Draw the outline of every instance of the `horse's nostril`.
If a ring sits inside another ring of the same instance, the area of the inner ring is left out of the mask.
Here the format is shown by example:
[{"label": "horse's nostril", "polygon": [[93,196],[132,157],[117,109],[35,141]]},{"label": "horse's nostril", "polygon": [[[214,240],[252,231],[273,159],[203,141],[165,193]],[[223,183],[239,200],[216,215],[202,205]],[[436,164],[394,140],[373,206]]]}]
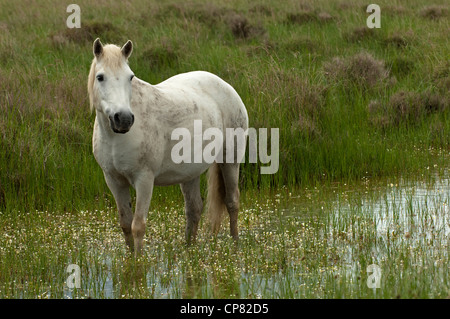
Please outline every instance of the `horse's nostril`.
[{"label": "horse's nostril", "polygon": [[110,124],[114,132],[119,133],[125,133],[129,131],[134,122],[134,114],[130,112],[118,112],[111,116],[110,117]]}]

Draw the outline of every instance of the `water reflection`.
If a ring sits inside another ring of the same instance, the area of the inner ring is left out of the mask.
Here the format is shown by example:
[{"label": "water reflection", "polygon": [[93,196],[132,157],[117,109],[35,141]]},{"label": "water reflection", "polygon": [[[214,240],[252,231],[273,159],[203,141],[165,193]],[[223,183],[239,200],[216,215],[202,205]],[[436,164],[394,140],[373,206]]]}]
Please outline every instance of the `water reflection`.
[{"label": "water reflection", "polygon": [[[382,189],[377,183],[372,189],[367,187],[363,194],[349,195],[354,190],[349,190],[346,195],[344,191],[345,200],[339,199],[334,203],[333,213],[338,218],[341,214],[356,213],[373,221],[378,236],[384,239],[394,240],[396,238],[406,239],[411,246],[426,245],[429,250],[435,248],[447,255],[449,250],[442,250],[443,245],[449,244],[450,227],[449,202],[450,196],[450,178],[446,177],[435,176],[429,182],[401,180],[394,182],[387,182]],[[355,200],[360,201],[356,206]]]},{"label": "water reflection", "polygon": [[[260,203],[253,199],[243,204],[244,208],[252,209],[251,213],[274,216],[271,220],[262,219],[262,224],[252,224],[250,220],[246,229],[245,222],[241,229],[245,243],[253,243],[254,247],[248,247],[248,256],[242,251],[231,251],[230,266],[222,270],[206,264],[206,260],[199,260],[198,253],[190,255],[189,249],[167,248],[174,250],[164,253],[151,251],[144,262],[138,263],[132,258],[125,258],[123,266],[119,268],[120,274],[108,274],[90,288],[98,289],[94,296],[109,298],[140,296],[156,298],[223,298],[293,297],[307,295],[311,289],[323,289],[343,276],[352,283],[365,281],[361,278],[367,265],[373,263],[387,265],[383,270],[400,271],[395,264],[406,260],[411,263],[410,268],[429,272],[438,283],[448,278],[450,222],[449,206],[450,194],[450,178],[448,173],[429,177],[425,180],[394,179],[377,181],[366,179],[353,185],[337,184],[327,187],[295,191],[283,189],[270,196],[259,196]],[[238,258],[252,258],[252,250],[264,252],[264,243],[270,250],[280,248],[268,241],[272,232],[283,238],[287,221],[294,225],[313,223],[316,227],[297,243],[286,238],[286,261],[278,259],[276,250],[269,257],[278,270],[261,274],[256,266],[252,271],[252,261],[243,261]],[[310,258],[323,258],[323,262],[306,261],[289,259],[290,252],[304,249],[304,253],[293,253],[296,257],[308,253],[305,242],[309,240],[315,245],[327,245],[322,250],[327,256],[314,255]],[[102,262],[106,268],[118,270],[117,260],[113,266],[111,257],[106,256]],[[206,251],[211,254],[214,249],[211,245]],[[399,252],[410,256],[404,259]]]}]

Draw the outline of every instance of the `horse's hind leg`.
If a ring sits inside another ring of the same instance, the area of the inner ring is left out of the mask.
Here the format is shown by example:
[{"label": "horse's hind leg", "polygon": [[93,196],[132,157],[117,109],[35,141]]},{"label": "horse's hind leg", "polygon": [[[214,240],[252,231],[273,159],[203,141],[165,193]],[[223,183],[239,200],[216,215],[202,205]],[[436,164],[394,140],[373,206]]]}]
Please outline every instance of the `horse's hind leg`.
[{"label": "horse's hind leg", "polygon": [[199,221],[200,219],[203,207],[203,204],[200,192],[200,176],[191,181],[184,183],[180,184],[181,188],[185,201],[186,227],[185,232],[185,236],[187,244],[189,244],[196,239]]},{"label": "horse's hind leg", "polygon": [[224,201],[228,211],[230,218],[230,233],[232,237],[236,240],[238,239],[238,227],[237,223],[238,219],[239,205],[240,194],[238,186],[239,177],[239,173],[240,163],[224,163],[220,165],[224,181],[225,189],[225,196]]},{"label": "horse's hind leg", "polygon": [[134,244],[131,227],[133,218],[132,208],[131,205],[130,186],[128,182],[124,179],[119,178],[115,178],[109,175],[105,174],[105,180],[115,199],[119,214],[120,226],[123,231],[126,243],[132,251],[134,248]]}]

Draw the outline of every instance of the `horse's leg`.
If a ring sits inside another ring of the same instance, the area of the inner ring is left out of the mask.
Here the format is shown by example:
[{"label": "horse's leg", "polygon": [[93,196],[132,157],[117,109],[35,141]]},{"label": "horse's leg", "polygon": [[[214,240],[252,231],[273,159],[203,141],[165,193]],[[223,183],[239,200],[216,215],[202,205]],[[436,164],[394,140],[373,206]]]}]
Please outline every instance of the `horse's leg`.
[{"label": "horse's leg", "polygon": [[239,202],[240,194],[238,186],[239,174],[240,163],[224,163],[220,165],[224,181],[225,189],[225,197],[224,201],[228,211],[230,218],[230,233],[232,237],[236,240],[238,239],[238,225],[237,225],[239,206]]},{"label": "horse's leg", "polygon": [[105,180],[115,199],[119,214],[120,227],[122,228],[124,235],[126,243],[132,251],[134,248],[133,238],[131,228],[132,224],[133,216],[131,205],[130,186],[127,180],[123,178],[117,177],[113,177],[105,173]]},{"label": "horse's leg", "polygon": [[200,219],[203,207],[203,204],[200,192],[200,177],[198,177],[186,183],[180,184],[182,192],[184,197],[185,203],[186,224],[185,235],[187,244],[189,244],[196,239],[199,221]]},{"label": "horse's leg", "polygon": [[145,232],[146,221],[151,200],[154,183],[153,175],[149,174],[145,174],[138,177],[137,181],[135,182],[136,194],[136,205],[135,212],[132,223],[132,232],[134,240],[135,254],[138,257],[142,252],[143,244],[143,240]]}]

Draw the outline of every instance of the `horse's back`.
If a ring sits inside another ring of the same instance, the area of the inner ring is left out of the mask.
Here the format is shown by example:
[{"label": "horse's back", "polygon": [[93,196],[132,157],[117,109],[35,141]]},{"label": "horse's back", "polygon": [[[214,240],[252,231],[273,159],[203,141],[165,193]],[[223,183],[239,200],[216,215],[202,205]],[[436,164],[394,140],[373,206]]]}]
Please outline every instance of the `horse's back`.
[{"label": "horse's back", "polygon": [[222,89],[228,86],[232,88],[230,85],[218,76],[212,73],[205,71],[190,71],[192,72],[181,73],[171,77],[160,83],[154,86],[159,87],[187,87],[196,88],[215,87],[218,89]]},{"label": "horse's back", "polygon": [[191,94],[200,96],[208,100],[215,102],[223,115],[233,118],[233,126],[247,128],[248,124],[248,115],[244,103],[234,88],[229,84],[218,76],[214,74],[204,71],[191,71],[193,72],[182,73],[174,76],[156,85],[157,88],[175,94],[180,90],[184,92],[190,92]]}]

